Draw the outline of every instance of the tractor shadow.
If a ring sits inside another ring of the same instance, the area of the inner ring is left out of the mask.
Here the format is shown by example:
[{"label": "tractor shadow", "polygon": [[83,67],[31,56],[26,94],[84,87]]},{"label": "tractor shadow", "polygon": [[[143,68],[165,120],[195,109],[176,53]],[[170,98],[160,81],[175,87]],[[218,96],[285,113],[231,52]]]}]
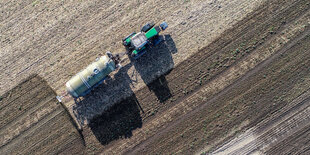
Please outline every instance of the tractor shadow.
[{"label": "tractor shadow", "polygon": [[131,61],[139,75],[140,75],[142,79],[147,86],[149,90],[155,94],[160,103],[164,102],[171,97],[171,93],[166,79],[166,75],[173,69],[174,65],[172,54],[173,54],[177,53],[177,49],[173,40],[170,35],[165,35],[163,36],[159,36],[162,40],[159,44],[153,47],[148,47],[147,52],[139,58],[136,60],[131,59]]},{"label": "tractor shadow", "polygon": [[[127,73],[132,66],[132,64],[128,64],[120,69],[114,76],[114,78],[108,78],[105,82],[95,89],[88,95],[82,100],[78,103],[79,109],[75,108],[75,116],[79,119],[78,117],[87,117],[87,114],[92,113],[96,113],[100,114],[88,121],[88,126],[95,136],[98,141],[103,145],[107,145],[112,141],[122,138],[128,138],[132,136],[132,131],[138,128],[142,128],[142,119],[141,114],[143,111],[137,99],[130,86],[132,82]],[[116,103],[108,106],[107,102],[108,103]],[[113,99],[117,98],[118,102]],[[108,101],[107,98],[111,98]],[[124,98],[121,96],[125,96]],[[105,110],[101,109],[105,108]],[[104,113],[100,112],[104,111]]]}]

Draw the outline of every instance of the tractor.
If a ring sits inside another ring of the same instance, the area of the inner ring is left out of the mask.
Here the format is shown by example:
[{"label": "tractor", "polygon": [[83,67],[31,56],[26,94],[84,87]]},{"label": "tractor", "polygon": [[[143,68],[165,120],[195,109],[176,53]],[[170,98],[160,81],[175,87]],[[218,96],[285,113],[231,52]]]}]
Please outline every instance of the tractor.
[{"label": "tractor", "polygon": [[159,37],[159,33],[163,30],[165,30],[168,26],[169,25],[165,22],[161,23],[159,26],[155,26],[154,22],[148,22],[148,23],[144,25],[139,33],[134,32],[130,34],[122,40],[124,46],[125,46],[128,53],[131,58],[137,59],[141,56],[147,52],[147,47],[150,46],[154,46],[161,42],[161,40]]}]

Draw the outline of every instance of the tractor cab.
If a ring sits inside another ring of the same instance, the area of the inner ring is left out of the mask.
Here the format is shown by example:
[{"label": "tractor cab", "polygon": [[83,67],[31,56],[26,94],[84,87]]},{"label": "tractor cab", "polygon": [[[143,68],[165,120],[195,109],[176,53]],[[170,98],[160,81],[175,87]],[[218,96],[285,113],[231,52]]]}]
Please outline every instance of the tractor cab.
[{"label": "tractor cab", "polygon": [[130,55],[132,57],[135,59],[139,58],[141,56],[145,53],[146,53],[146,47],[148,46],[152,46],[156,45],[161,41],[158,37],[159,33],[163,30],[165,30],[168,26],[166,22],[161,23],[160,26],[153,26],[156,25],[152,22],[150,22],[146,24],[141,28],[141,32],[137,33],[134,32],[129,35],[122,40],[123,41],[123,45],[126,47],[127,51],[127,52],[131,52]]},{"label": "tractor cab", "polygon": [[131,46],[134,47],[135,50],[139,50],[143,48],[148,42],[148,40],[144,32],[140,32],[138,33],[131,38]]}]

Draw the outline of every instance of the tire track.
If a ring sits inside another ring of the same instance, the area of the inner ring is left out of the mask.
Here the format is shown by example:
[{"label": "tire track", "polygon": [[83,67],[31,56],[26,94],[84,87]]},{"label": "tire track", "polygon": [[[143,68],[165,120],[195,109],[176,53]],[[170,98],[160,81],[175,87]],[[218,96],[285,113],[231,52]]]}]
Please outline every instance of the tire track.
[{"label": "tire track", "polygon": [[[309,125],[310,119],[310,91],[308,91],[295,100],[288,104],[289,105],[284,112],[278,113],[274,116],[272,116],[270,120],[266,120],[262,123],[258,124],[257,127],[250,129],[243,134],[237,138],[226,144],[212,153],[213,154],[251,154],[259,152],[264,153],[269,145],[273,145],[292,135],[299,132],[300,130]],[[264,127],[264,130],[259,129]],[[280,116],[284,114],[284,116]]]}]

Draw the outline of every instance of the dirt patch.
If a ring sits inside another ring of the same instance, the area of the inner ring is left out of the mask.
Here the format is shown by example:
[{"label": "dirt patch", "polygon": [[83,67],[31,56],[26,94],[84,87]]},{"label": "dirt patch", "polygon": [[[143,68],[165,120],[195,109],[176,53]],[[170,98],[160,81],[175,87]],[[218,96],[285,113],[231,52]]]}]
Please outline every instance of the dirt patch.
[{"label": "dirt patch", "polygon": [[0,154],[56,154],[79,153],[83,153],[84,144],[83,139],[75,126],[69,113],[56,99],[56,94],[49,86],[46,81],[45,81],[37,75],[32,75],[14,88],[3,95],[0,104],[0,119],[1,128],[0,131]]}]

